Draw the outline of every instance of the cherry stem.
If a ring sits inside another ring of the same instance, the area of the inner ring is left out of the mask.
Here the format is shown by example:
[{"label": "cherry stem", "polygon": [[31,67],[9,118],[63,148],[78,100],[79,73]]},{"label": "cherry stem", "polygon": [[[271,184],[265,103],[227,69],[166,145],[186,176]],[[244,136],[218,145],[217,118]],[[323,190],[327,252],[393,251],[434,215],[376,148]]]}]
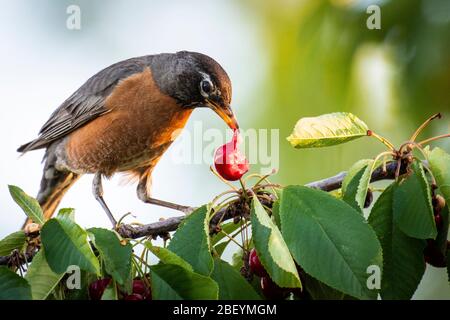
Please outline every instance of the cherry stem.
[{"label": "cherry stem", "polygon": [[[379,159],[388,155],[394,155],[396,154],[391,151],[385,151],[376,156],[373,163],[371,169],[371,171],[372,173],[377,166],[377,162],[379,161]],[[385,172],[385,163],[386,163],[383,158],[383,169]]]},{"label": "cherry stem", "polygon": [[211,202],[211,204],[217,203],[215,202],[219,200],[219,199],[225,195],[233,193],[235,196],[236,192],[235,190],[228,190],[224,192],[223,192],[215,197]]},{"label": "cherry stem", "polygon": [[[239,241],[237,241],[227,233],[222,230],[223,234],[238,246],[243,250],[245,251],[245,249],[242,245],[237,242]],[[240,233],[240,229],[236,234],[236,235]]]},{"label": "cherry stem", "polygon": [[225,179],[218,173],[214,170],[212,166],[210,166],[210,168],[211,172],[215,175],[226,184],[235,191],[238,192],[240,191],[233,185],[231,183]]},{"label": "cherry stem", "polygon": [[[272,184],[268,179],[268,178],[270,175],[269,173],[268,175],[262,176],[261,177],[253,187],[252,189],[255,190],[267,187],[270,187],[276,199],[278,199],[278,196],[276,192],[275,188],[280,188],[281,186],[277,184]],[[263,181],[267,183],[265,185],[261,185],[261,184]]]},{"label": "cherry stem", "polygon": [[259,180],[262,176],[262,175],[257,173],[254,173],[246,175],[246,178],[245,176],[244,181],[247,181],[253,178],[258,178]]},{"label": "cherry stem", "polygon": [[417,148],[424,157],[426,159],[428,159],[428,157],[424,150],[423,151],[423,147],[418,143],[414,142],[412,142],[412,146],[413,148]]},{"label": "cherry stem", "polygon": [[[219,206],[215,207],[213,212],[218,212],[225,207],[230,205],[231,203],[231,201],[228,201],[224,200]],[[218,226],[223,220],[225,216],[225,212],[220,218],[218,222],[217,223]],[[211,217],[212,219],[212,216]]]},{"label": "cherry stem", "polygon": [[245,248],[246,246],[248,251],[249,241],[248,225],[247,220],[244,216],[243,220],[244,219],[245,228],[246,242],[244,246]]},{"label": "cherry stem", "polygon": [[[242,231],[238,230],[233,233],[228,234],[229,238],[230,237],[234,238]],[[222,230],[217,234],[220,234],[221,232],[225,235],[224,236],[228,235]],[[247,231],[248,224],[247,222],[244,223],[245,225]],[[230,242],[230,240],[227,240],[227,242]],[[217,244],[218,243],[214,244],[217,245]]]},{"label": "cherry stem", "polygon": [[267,183],[271,183],[266,179],[272,174],[267,174],[265,175],[260,177],[260,179],[255,183],[254,187],[257,187],[261,182],[266,181]]},{"label": "cherry stem", "polygon": [[403,159],[399,158],[398,157],[397,164],[397,165],[395,173],[395,180],[397,181],[400,174],[401,164],[402,163],[401,160]]},{"label": "cherry stem", "polygon": [[431,121],[437,118],[439,119],[442,117],[440,113],[436,113],[438,114],[435,114],[429,118],[416,130],[412,136],[411,135],[410,141],[414,142],[417,137],[428,125]]},{"label": "cherry stem", "polygon": [[443,134],[445,135],[441,135],[430,138],[422,141],[416,144],[420,145],[418,146],[423,146],[423,145],[433,141],[438,140],[444,138],[450,137],[450,134]]},{"label": "cherry stem", "polygon": [[[134,255],[134,259],[131,259],[132,263],[133,263],[137,273],[138,273],[139,277],[143,278],[143,276],[142,269],[141,271],[143,265],[147,265],[147,263],[143,261],[140,257],[135,254]],[[140,262],[140,266],[139,263],[135,260],[137,260]]]},{"label": "cherry stem", "polygon": [[367,134],[368,136],[372,136],[379,140],[380,141],[390,149],[391,151],[395,151],[395,149],[394,145],[385,138],[370,130],[369,130]]},{"label": "cherry stem", "polygon": [[118,220],[117,225],[120,225],[125,218],[130,215],[133,215],[131,214],[133,213],[129,212],[125,214],[119,219],[119,222]]},{"label": "cherry stem", "polygon": [[247,190],[246,190],[244,182],[242,178],[239,179],[242,189],[242,192],[245,200],[246,200],[247,203],[249,199],[247,194]]}]

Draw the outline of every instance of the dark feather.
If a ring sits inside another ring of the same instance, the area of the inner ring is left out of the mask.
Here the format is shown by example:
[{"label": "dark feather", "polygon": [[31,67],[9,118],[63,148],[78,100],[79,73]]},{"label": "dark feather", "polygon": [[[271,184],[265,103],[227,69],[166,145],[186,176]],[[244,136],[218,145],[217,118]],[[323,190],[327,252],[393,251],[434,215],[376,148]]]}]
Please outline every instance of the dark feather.
[{"label": "dark feather", "polygon": [[24,152],[47,147],[50,143],[63,137],[85,124],[99,116],[109,111],[105,105],[105,101],[116,85],[122,80],[136,73],[142,72],[152,58],[152,56],[143,56],[122,61],[112,65],[102,70],[92,77],[75,92],[52,113],[48,121],[44,124],[39,133],[39,137],[32,141],[18,148],[17,152]]}]

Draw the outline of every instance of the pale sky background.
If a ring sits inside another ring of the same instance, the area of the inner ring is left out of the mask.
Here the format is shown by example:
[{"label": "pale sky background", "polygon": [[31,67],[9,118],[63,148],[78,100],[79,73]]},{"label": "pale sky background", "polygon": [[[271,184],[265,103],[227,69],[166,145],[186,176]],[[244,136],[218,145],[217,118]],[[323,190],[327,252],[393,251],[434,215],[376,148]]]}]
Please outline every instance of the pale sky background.
[{"label": "pale sky background", "polygon": [[[242,127],[246,124],[246,113],[238,107],[247,104],[246,100],[258,87],[258,81],[264,71],[264,43],[256,42],[265,38],[258,35],[257,22],[250,12],[244,12],[232,1],[209,2],[205,1],[131,1],[115,1],[108,5],[99,1],[89,2],[41,1],[0,1],[2,9],[0,13],[0,35],[4,46],[0,53],[0,93],[2,100],[0,111],[0,131],[2,156],[0,160],[0,238],[18,229],[25,216],[11,198],[7,189],[7,184],[15,184],[34,197],[37,193],[41,177],[43,151],[32,151],[21,157],[15,151],[18,146],[34,138],[53,110],[91,76],[108,65],[127,58],[148,54],[185,50],[198,51],[209,55],[218,61],[228,72],[233,83],[233,105]],[[153,197],[188,205],[198,206],[209,201],[227,187],[209,172],[209,162],[199,165],[174,163],[170,149],[153,172]],[[137,220],[144,223],[179,214],[178,212],[144,204],[137,199],[134,184],[122,186],[120,176],[104,182],[105,198],[116,218],[128,212],[135,214]],[[75,184],[64,197],[60,207],[76,207],[76,221],[84,227],[95,226],[109,227],[109,220],[91,194],[92,175],[87,175]],[[203,121],[205,127],[215,127],[225,132],[226,126],[211,110],[195,110],[185,130],[192,130],[193,121]],[[81,6],[81,30],[67,30],[66,25],[66,6],[75,2]]]}]

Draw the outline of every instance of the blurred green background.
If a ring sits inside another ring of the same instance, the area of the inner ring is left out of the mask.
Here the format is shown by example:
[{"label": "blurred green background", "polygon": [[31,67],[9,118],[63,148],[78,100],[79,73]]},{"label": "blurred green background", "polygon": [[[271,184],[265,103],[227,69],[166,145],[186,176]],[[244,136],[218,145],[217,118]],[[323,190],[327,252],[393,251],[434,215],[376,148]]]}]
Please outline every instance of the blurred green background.
[{"label": "blurred green background", "polygon": [[[288,135],[299,117],[312,116],[335,111],[346,111],[354,113],[366,122],[370,128],[388,138],[397,145],[409,138],[414,129],[433,113],[441,112],[447,117],[434,123],[421,137],[448,132],[450,127],[450,1],[439,0],[354,1],[350,0],[314,1],[279,1],[251,2],[252,8],[264,17],[264,35],[267,39],[270,66],[261,95],[254,96],[254,108],[258,110],[258,119],[249,121],[253,126],[255,121],[262,127],[280,128],[282,140]],[[282,141],[280,145],[280,171],[278,177],[283,183],[303,183],[336,173],[362,157],[372,157],[385,147],[373,139],[363,139],[343,146],[316,150],[295,150]],[[367,6],[377,2],[381,9],[381,30],[370,30],[366,28]],[[450,141],[443,141],[439,144],[449,151]]]},{"label": "blurred green background", "polygon": [[[433,113],[442,112],[445,118],[434,123],[423,133],[422,137],[450,132],[450,0],[421,0],[369,1],[346,0],[322,1],[254,1],[248,4],[260,15],[264,17],[263,25],[270,65],[263,90],[265,96],[254,96],[254,103],[258,108],[258,126],[280,128],[281,140],[288,135],[298,118],[336,111],[346,111],[354,113],[366,122],[370,128],[388,138],[397,145],[409,138],[414,129]],[[372,139],[362,139],[339,147],[311,150],[295,150],[287,143],[280,142],[280,169],[277,179],[284,184],[304,183],[331,175],[348,167],[358,159],[365,157],[372,157],[383,150],[384,146]],[[427,266],[427,272],[414,298],[450,299],[450,293],[446,272]],[[371,4],[378,4],[381,9],[381,30],[370,30],[366,28],[367,8]],[[435,143],[450,152],[450,140]]]},{"label": "blurred green background", "polygon": [[[37,193],[41,173],[40,160],[42,153],[35,152],[18,159],[15,149],[21,144],[33,138],[53,110],[88,78],[103,67],[133,56],[186,49],[204,52],[218,60],[229,73],[233,83],[233,104],[242,128],[280,129],[279,172],[272,180],[284,184],[301,184],[330,176],[347,169],[360,158],[372,158],[385,147],[374,139],[364,138],[341,146],[312,150],[296,150],[285,140],[299,118],[337,111],[349,111],[363,119],[372,129],[398,145],[408,138],[417,126],[435,112],[444,113],[444,119],[435,122],[423,133],[423,137],[450,132],[450,0],[271,0],[223,1],[65,0],[0,0],[0,36],[4,39],[0,59],[0,93],[4,100],[0,112],[0,134],[7,138],[0,142],[5,154],[0,160],[0,237],[17,230],[24,218],[9,196],[6,184],[16,184],[31,194]],[[165,156],[154,172],[154,197],[197,206],[208,201],[227,188],[207,170],[211,162],[199,165],[183,164],[176,166]],[[108,226],[108,221],[90,193],[91,177],[84,177],[69,192],[61,205],[77,208],[77,221],[84,226]],[[105,185],[106,200],[117,214],[132,211],[140,222],[155,221],[158,217],[179,214],[158,208],[150,209],[136,199],[134,186],[121,187]],[[450,291],[445,270],[429,267],[415,298],[450,298]],[[65,28],[66,8],[72,4],[80,5],[82,15],[82,29],[74,32]],[[224,124],[208,110],[197,110],[186,128],[192,131],[193,120],[202,120],[207,128],[217,127],[224,131]],[[366,27],[367,7],[373,3],[381,7],[381,30],[371,30]],[[450,139],[435,143],[450,152]],[[258,171],[258,165],[253,165],[252,171]]]}]

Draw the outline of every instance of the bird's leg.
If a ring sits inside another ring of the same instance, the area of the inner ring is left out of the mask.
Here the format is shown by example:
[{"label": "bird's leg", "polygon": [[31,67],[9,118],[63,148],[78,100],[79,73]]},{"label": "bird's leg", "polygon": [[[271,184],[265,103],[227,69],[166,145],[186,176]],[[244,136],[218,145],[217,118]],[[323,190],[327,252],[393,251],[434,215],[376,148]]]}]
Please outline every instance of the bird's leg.
[{"label": "bird's leg", "polygon": [[147,185],[147,181],[148,177],[144,175],[140,180],[138,184],[137,191],[137,195],[140,200],[146,203],[152,204],[165,207],[183,212],[187,215],[193,212],[196,208],[181,205],[161,200],[150,197],[148,193]]},{"label": "bird's leg", "polygon": [[94,177],[92,186],[95,199],[98,201],[106,213],[108,217],[113,225],[113,229],[117,226],[117,222],[115,218],[113,216],[111,212],[103,198],[103,194],[102,179],[101,173],[96,173]]}]

